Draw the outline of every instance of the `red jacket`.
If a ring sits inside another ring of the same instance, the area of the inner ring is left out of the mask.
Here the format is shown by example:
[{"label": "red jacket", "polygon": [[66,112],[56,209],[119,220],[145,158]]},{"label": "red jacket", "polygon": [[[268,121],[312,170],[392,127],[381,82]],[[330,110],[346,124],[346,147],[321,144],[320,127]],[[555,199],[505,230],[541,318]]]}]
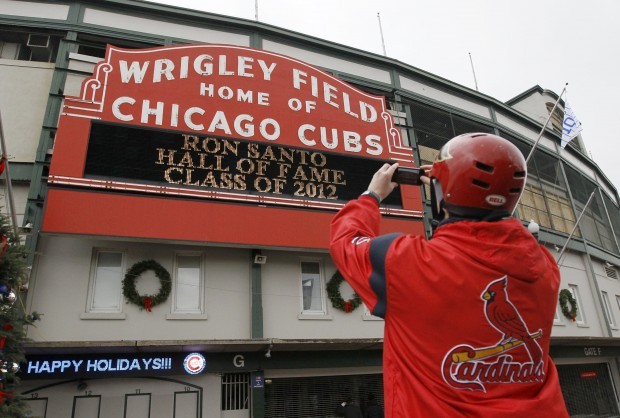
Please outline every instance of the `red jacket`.
[{"label": "red jacket", "polygon": [[378,236],[380,215],[376,201],[370,197],[362,197],[347,204],[336,216],[331,225],[331,254],[336,266],[373,313],[385,318],[383,364],[386,417],[540,417],[568,417],[555,366],[548,355],[551,332],[557,301],[560,278],[555,260],[516,219],[488,222],[461,221],[440,226],[430,241],[420,236],[396,234]]}]

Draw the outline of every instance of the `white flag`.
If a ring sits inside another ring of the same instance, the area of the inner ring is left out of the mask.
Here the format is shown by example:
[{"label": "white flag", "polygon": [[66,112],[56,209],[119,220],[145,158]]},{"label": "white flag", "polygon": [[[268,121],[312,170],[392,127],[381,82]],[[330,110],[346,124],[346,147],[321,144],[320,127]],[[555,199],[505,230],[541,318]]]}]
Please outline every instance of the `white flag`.
[{"label": "white flag", "polygon": [[567,101],[565,101],[563,124],[562,138],[561,143],[561,148],[564,149],[567,144],[583,130],[582,125],[576,117],[572,109],[569,105]]}]

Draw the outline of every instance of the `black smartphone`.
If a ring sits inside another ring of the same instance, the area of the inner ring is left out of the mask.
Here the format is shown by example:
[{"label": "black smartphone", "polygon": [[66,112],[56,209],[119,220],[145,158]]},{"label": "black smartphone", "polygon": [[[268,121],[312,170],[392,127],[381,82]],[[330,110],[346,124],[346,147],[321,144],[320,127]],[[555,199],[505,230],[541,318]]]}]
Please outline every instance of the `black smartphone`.
[{"label": "black smartphone", "polygon": [[422,184],[421,180],[421,176],[424,175],[424,170],[418,168],[414,168],[398,167],[391,180],[399,184],[418,185]]}]

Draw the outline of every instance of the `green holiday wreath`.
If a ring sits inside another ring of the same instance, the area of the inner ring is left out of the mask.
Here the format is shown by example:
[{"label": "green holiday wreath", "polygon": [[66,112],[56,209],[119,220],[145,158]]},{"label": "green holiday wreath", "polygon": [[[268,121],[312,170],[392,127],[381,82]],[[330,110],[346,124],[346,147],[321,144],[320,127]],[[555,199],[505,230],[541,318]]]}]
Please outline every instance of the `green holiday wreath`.
[{"label": "green holiday wreath", "polygon": [[340,310],[348,313],[351,312],[361,305],[362,302],[360,297],[355,292],[352,298],[346,301],[343,298],[340,291],[340,286],[344,279],[340,272],[337,270],[327,284],[326,288],[329,300],[331,301],[333,307]]},{"label": "green holiday wreath", "polygon": [[[567,289],[562,289],[559,294],[559,301],[562,312],[565,317],[570,320],[575,321],[576,317],[578,311],[577,302],[573,295],[571,291]],[[569,305],[570,303],[570,309],[568,305]]]},{"label": "green holiday wreath", "polygon": [[[155,306],[164,302],[168,299],[171,291],[171,278],[169,272],[157,262],[153,260],[145,260],[134,264],[127,272],[122,283],[124,296],[128,302],[136,305],[147,310],[147,312],[151,312],[151,307]],[[160,282],[159,293],[152,295],[140,295],[135,288],[136,281],[141,274],[148,270],[152,270],[158,278]]]}]

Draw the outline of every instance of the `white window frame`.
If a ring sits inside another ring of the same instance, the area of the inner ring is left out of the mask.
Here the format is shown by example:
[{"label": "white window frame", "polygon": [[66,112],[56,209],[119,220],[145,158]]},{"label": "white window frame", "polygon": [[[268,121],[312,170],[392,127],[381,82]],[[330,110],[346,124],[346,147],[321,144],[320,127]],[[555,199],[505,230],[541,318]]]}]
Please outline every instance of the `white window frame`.
[{"label": "white window frame", "polygon": [[[301,258],[298,265],[299,271],[299,294],[300,312],[299,319],[305,319],[309,318],[316,319],[329,319],[327,314],[326,297],[327,299],[325,285],[326,287],[324,264],[321,259],[311,258]],[[303,286],[302,263],[316,263],[319,267],[319,278],[321,302],[321,310],[304,310],[303,301]]]},{"label": "white window frame", "polygon": [[[205,312],[205,287],[206,271],[205,258],[203,252],[193,251],[178,251],[174,253],[172,281],[171,304],[171,313],[166,316],[167,319],[207,319]],[[198,291],[199,299],[199,309],[190,311],[177,309],[178,271],[178,261],[180,256],[200,257],[199,287]]]},{"label": "white window frame", "polygon": [[610,327],[615,328],[617,327],[616,324],[615,318],[611,309],[611,306],[608,294],[606,291],[601,291],[603,304],[607,318]]},{"label": "white window frame", "polygon": [[[125,315],[123,312],[123,304],[122,283],[126,269],[127,255],[127,250],[118,248],[93,248],[91,258],[90,273],[88,291],[88,298],[86,303],[85,312],[80,315],[80,319],[124,319]],[[104,253],[120,253],[121,257],[120,275],[119,278],[118,309],[97,309],[92,306],[95,298],[99,255]]]},{"label": "white window frame", "polygon": [[383,318],[375,316],[372,313],[365,303],[360,304],[363,308],[363,312],[362,319],[365,321],[383,321]]},{"label": "white window frame", "polygon": [[568,287],[577,303],[577,313],[575,321],[578,326],[586,326],[586,320],[584,312],[582,307],[584,306],[582,303],[577,285],[569,285]]},{"label": "white window frame", "polygon": [[616,302],[619,310],[620,310],[620,295],[615,295]]},{"label": "white window frame", "polygon": [[561,318],[561,310],[559,302],[556,305],[556,306],[553,323],[555,325],[564,325],[564,324]]}]

